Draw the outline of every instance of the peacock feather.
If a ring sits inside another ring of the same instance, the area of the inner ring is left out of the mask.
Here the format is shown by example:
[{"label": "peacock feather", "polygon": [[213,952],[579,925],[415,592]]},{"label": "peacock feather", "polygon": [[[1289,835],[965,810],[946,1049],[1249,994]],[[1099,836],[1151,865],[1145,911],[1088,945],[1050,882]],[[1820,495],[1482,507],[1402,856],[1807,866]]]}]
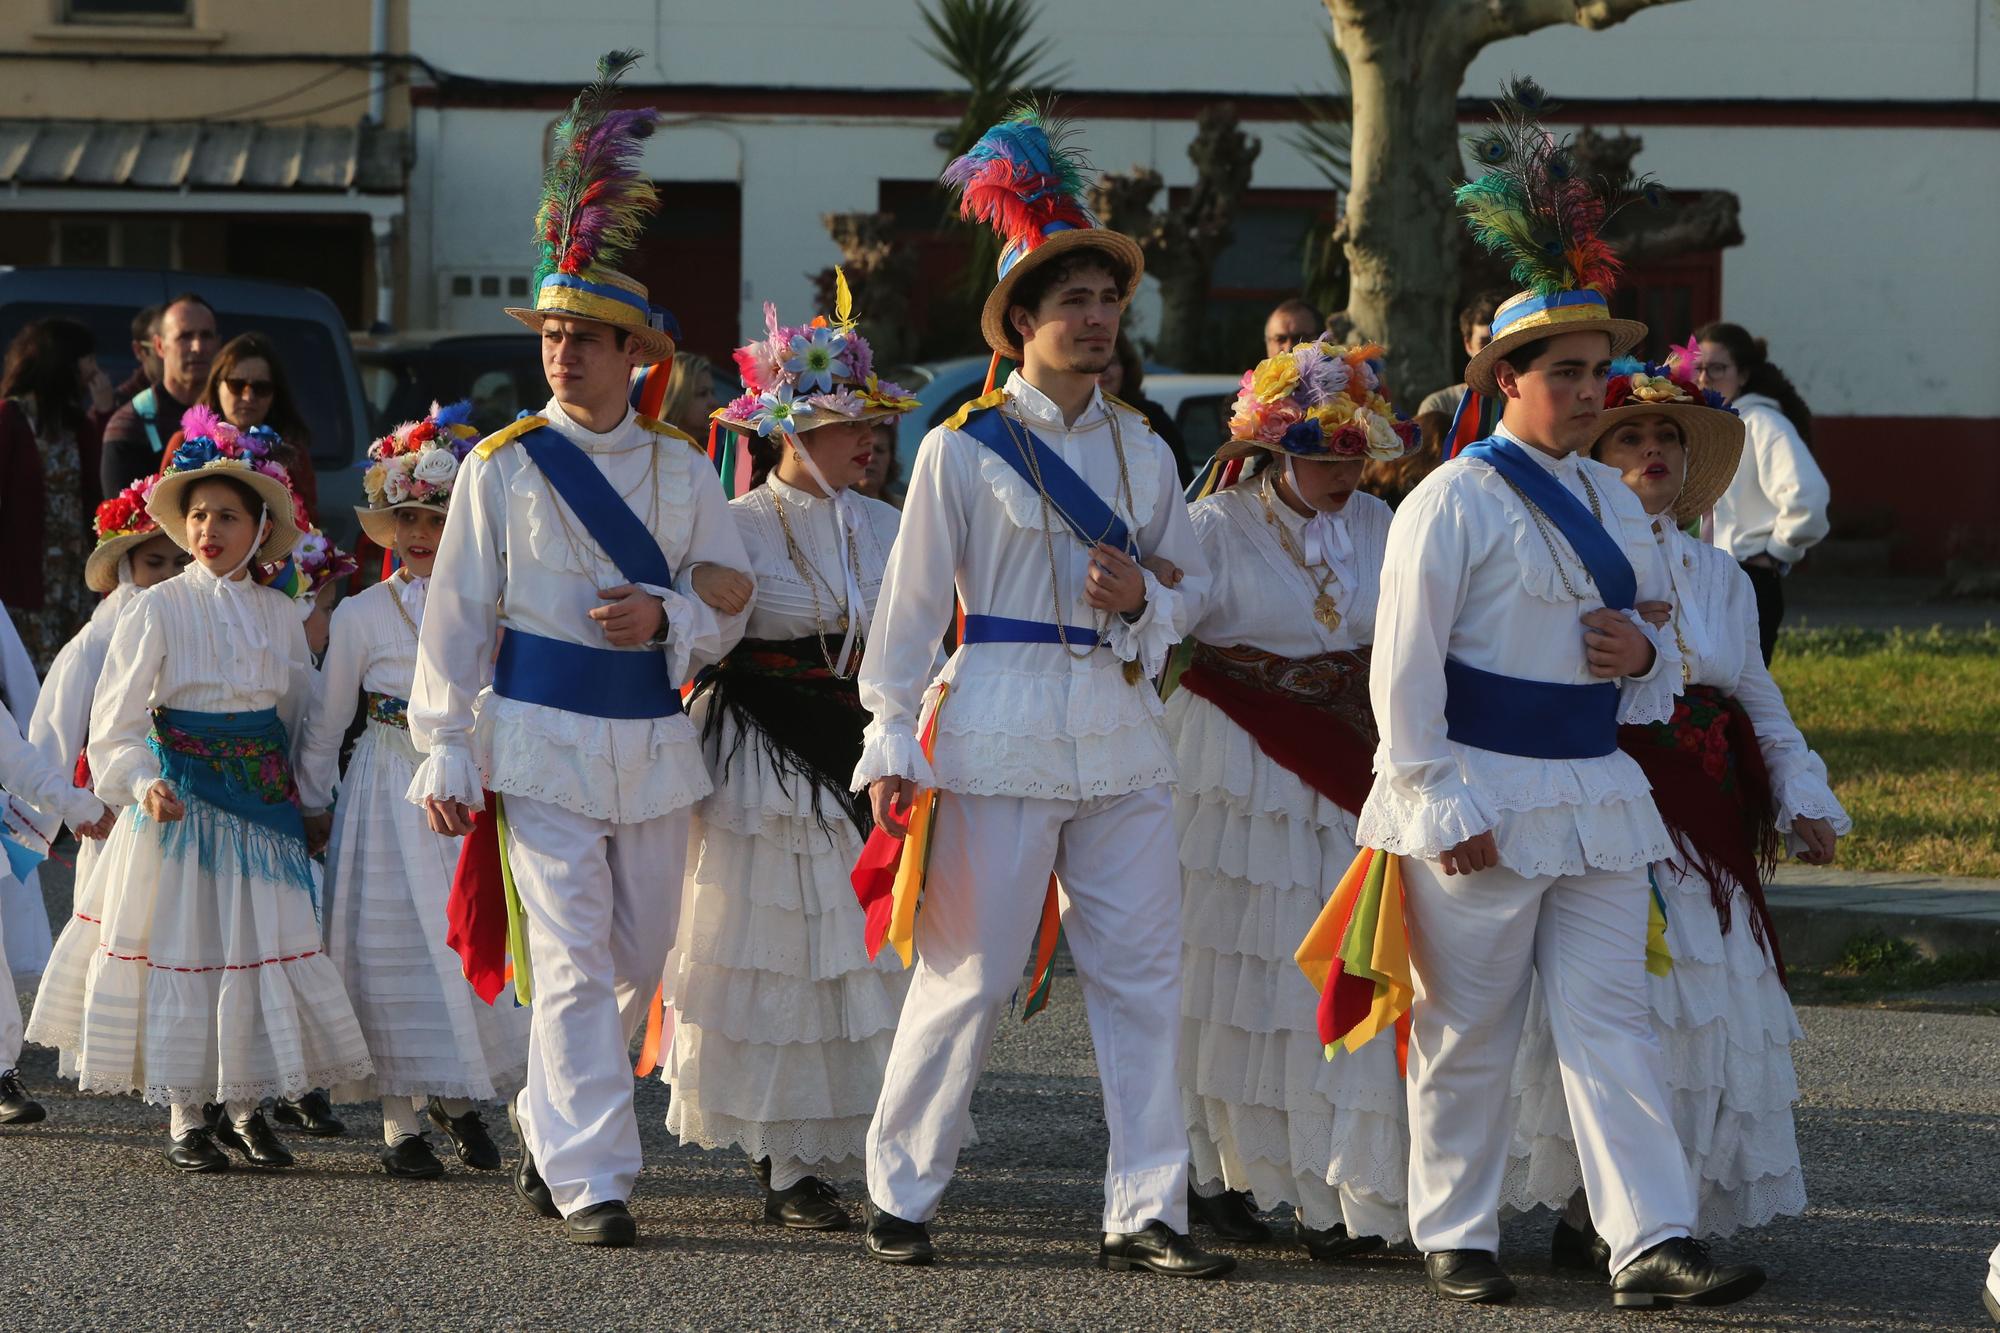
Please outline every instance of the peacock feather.
[{"label": "peacock feather", "polygon": [[1579,174],[1571,140],[1550,135],[1540,120],[1553,104],[1534,79],[1514,78],[1504,88],[1493,123],[1469,139],[1469,152],[1484,171],[1454,193],[1475,242],[1509,262],[1511,276],[1523,289],[1544,295],[1589,288],[1607,294],[1615,287],[1622,265],[1601,232],[1608,218],[1633,197],[1653,197],[1658,189],[1647,180],[1589,181]]},{"label": "peacock feather", "polygon": [[535,274],[536,287],[553,272],[586,277],[599,269],[613,269],[636,244],[659,201],[653,184],[636,169],[645,140],[655,129],[658,114],[653,108],[618,109],[615,105],[620,77],[639,59],[639,52],[626,50],[607,53],[598,61],[597,78],[581,91],[554,130],[554,154],[546,172],[535,224],[540,257]]},{"label": "peacock feather", "polygon": [[1049,107],[1025,100],[981,137],[971,149],[944,168],[942,183],[959,192],[962,217],[991,225],[1006,245],[1032,248],[1044,239],[1049,224],[1061,222],[1080,229],[1096,225],[1083,199],[1090,166],[1073,143],[1075,129]]}]

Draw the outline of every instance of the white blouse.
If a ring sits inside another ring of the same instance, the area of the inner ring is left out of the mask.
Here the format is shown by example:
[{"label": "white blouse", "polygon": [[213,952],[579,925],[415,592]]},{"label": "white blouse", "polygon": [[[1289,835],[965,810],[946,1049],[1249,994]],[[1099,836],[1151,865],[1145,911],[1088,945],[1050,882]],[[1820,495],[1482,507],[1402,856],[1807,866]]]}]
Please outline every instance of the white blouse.
[{"label": "white blouse", "polygon": [[403,616],[407,610],[416,626],[423,624],[423,579],[412,582],[399,575],[342,601],[332,615],[327,652],[322,660],[320,688],[307,713],[297,767],[297,780],[302,808],[320,812],[331,804],[338,781],[339,748],[365,690],[408,700],[416,668],[417,636]]},{"label": "white blouse", "polygon": [[[1591,685],[1580,616],[1603,604],[1568,544],[1550,523],[1547,534],[1564,561],[1559,569],[1531,513],[1496,469],[1464,457],[1433,471],[1398,508],[1389,532],[1371,668],[1371,699],[1380,734],[1374,786],[1359,818],[1362,844],[1428,860],[1482,832],[1494,831],[1502,865],[1523,876],[1581,873],[1585,868],[1631,869],[1668,856],[1672,847],[1651,799],[1649,783],[1635,761],[1620,751],[1592,759],[1548,760],[1497,753],[1460,744],[1446,737],[1444,663],[1447,657],[1495,674],[1561,684]],[[1618,539],[1637,574],[1638,600],[1671,600],[1668,574],[1643,507],[1614,469],[1576,454],[1557,460],[1524,443],[1521,450],[1587,506],[1593,493],[1607,529]],[[1647,675],[1620,680],[1619,721],[1636,724],[1670,718],[1682,664],[1671,634],[1653,629],[1628,612],[1656,647],[1657,658]]]},{"label": "white blouse", "polygon": [[[761,487],[729,503],[749,558],[749,571],[757,583],[757,595],[741,635],[754,639],[787,640],[818,633],[838,634],[834,628],[845,608],[846,582],[843,571],[849,559],[846,539],[839,526],[834,503],[786,484],[772,474]],[[850,494],[847,502],[857,506],[862,517],[854,547],[864,604],[858,624],[865,640],[901,517],[895,507],[871,498]],[[789,555],[776,508],[781,500],[794,537],[810,567],[825,580],[809,585]]]},{"label": "white blouse", "polygon": [[1776,799],[1778,826],[1796,852],[1800,846],[1790,829],[1795,817],[1824,818],[1844,837],[1853,823],[1831,790],[1824,761],[1810,749],[1790,715],[1782,695],[1766,668],[1761,653],[1754,590],[1747,576],[1727,552],[1694,539],[1678,529],[1662,523],[1659,538],[1666,558],[1677,567],[1676,586],[1693,606],[1706,632],[1707,651],[1689,657],[1689,683],[1714,687],[1738,700],[1754,726]]},{"label": "white blouse", "polygon": [[1772,397],[1749,393],[1732,403],[1743,419],[1746,433],[1745,447],[1732,482],[1713,506],[1714,544],[1739,561],[1766,554],[1787,565],[1795,564],[1829,532],[1830,485],[1798,432]]},{"label": "white blouse", "polygon": [[27,731],[29,741],[51,762],[71,772],[85,745],[92,702],[116,622],[123,610],[145,591],[129,580],[120,582],[93,610],[90,620],[59,651],[44,682]]},{"label": "white blouse", "polygon": [[317,684],[301,620],[290,596],[247,579],[220,581],[197,562],[135,599],[115,625],[90,717],[87,751],[98,795],[112,804],[139,804],[162,771],[147,742],[156,706],[219,713],[276,708],[297,753],[300,717]]},{"label": "white blouse", "polygon": [[[881,776],[903,776],[958,793],[1079,800],[1116,795],[1175,780],[1175,766],[1157,693],[1146,679],[1127,681],[1121,664],[1137,661],[1147,677],[1157,674],[1208,590],[1209,570],[1181,499],[1173,456],[1137,412],[1111,406],[1096,392],[1073,426],[1065,426],[1059,408],[1017,372],[1007,382],[1008,405],[1127,522],[1143,554],[1164,556],[1184,572],[1181,588],[1168,591],[1144,571],[1146,603],[1135,620],[1094,612],[1083,599],[1089,555],[1059,516],[1047,515],[1036,489],[972,435],[942,425],[927,435],[916,460],[896,545],[889,559],[872,641],[859,673],[860,698],[872,715],[853,783],[858,788]],[[958,647],[938,679],[951,687],[938,719],[934,763],[925,763],[916,735],[938,647],[952,619],[954,593],[968,612],[1099,629],[1107,646],[1072,659],[1060,644],[985,643]],[[1113,431],[1123,444],[1130,487],[1129,507],[1121,485]]]},{"label": "white blouse", "polygon": [[[1334,598],[1341,617],[1338,627],[1329,631],[1313,616],[1320,568],[1310,578],[1289,556],[1273,532],[1258,491],[1266,482],[1263,476],[1234,485],[1191,506],[1190,515],[1212,575],[1210,589],[1191,629],[1192,638],[1219,647],[1245,645],[1292,659],[1361,647],[1372,641],[1382,563],[1392,512],[1384,502],[1361,491],[1353,494],[1336,520],[1346,523],[1353,552],[1352,573],[1330,579],[1325,590]],[[1296,550],[1304,553],[1306,519],[1273,495],[1270,510],[1284,526]]]},{"label": "white blouse", "polygon": [[[518,445],[507,445],[484,459],[468,455],[459,477],[430,585],[408,715],[413,742],[427,755],[409,787],[412,802],[431,797],[481,805],[481,787],[544,801],[592,818],[635,823],[686,807],[710,790],[696,734],[684,715],[655,719],[605,719],[504,698],[485,690],[501,626],[595,647],[609,646],[589,610],[605,604],[598,590],[627,583]],[[538,415],[586,452],[657,538],[675,576],[673,588],[646,587],[666,606],[666,659],[676,682],[724,656],[736,637],[692,591],[691,572],[703,562],[745,570],[748,558],[713,468],[701,453],[677,438],[653,434],[630,413],[612,430],[599,435],[570,420],[553,399]]]}]

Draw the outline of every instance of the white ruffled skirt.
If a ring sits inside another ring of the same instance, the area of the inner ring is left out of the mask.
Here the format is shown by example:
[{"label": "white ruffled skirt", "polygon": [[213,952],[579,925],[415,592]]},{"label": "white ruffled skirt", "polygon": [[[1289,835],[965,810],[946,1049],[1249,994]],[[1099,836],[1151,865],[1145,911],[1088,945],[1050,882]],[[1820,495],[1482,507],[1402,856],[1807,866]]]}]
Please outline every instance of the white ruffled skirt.
[{"label": "white ruffled skirt", "polygon": [[1266,756],[1251,737],[1208,701],[1182,689],[1167,704],[1181,776],[1175,800],[1180,855],[1185,872],[1181,1073],[1194,1179],[1254,1193],[1260,1206],[1299,1205],[1309,1226],[1323,1228],[1342,1220],[1330,1190],[1374,1201],[1365,1229],[1393,1240],[1406,1237],[1408,1136],[1403,1084],[1390,1042],[1378,1041],[1327,1061],[1316,1028],[1317,997],[1293,959],[1296,949],[1356,854],[1353,817]]},{"label": "white ruffled skirt", "polygon": [[[862,839],[840,805],[796,776],[782,782],[753,737],[741,747],[715,791],[696,808],[678,939],[667,964],[665,985],[676,1023],[661,1077],[674,1089],[666,1124],[683,1141],[709,1148],[738,1147],[753,1158],[771,1157],[780,1183],[804,1174],[851,1180],[864,1171],[864,1149],[908,980],[894,951],[885,947],[872,964],[865,953],[863,914],[849,879]],[[726,718],[711,760],[736,748],[735,723]],[[706,714],[698,701],[691,719],[698,728]]]},{"label": "white ruffled skirt", "polygon": [[429,831],[421,810],[405,798],[419,760],[406,730],[370,720],[355,746],[338,795],[322,914],[329,953],[343,980],[375,1065],[374,1077],[334,1088],[336,1101],[358,1101],[382,1095],[498,1100],[518,1088],[525,1075],[530,1011],[515,1004],[510,989],[489,1006],[480,1000],[464,977],[460,960],[446,942],[446,906],[460,843]]},{"label": "white ruffled skirt", "polygon": [[[1653,869],[1666,907],[1669,945],[1674,961],[1668,977],[1648,976],[1650,1006],[1663,1051],[1675,1128],[1697,1175],[1698,1235],[1723,1236],[1804,1211],[1806,1200],[1792,1108],[1799,1094],[1790,1046],[1804,1035],[1767,951],[1751,935],[1748,904],[1739,892],[1733,905],[1731,930],[1724,935],[1704,880],[1657,863]],[[1510,1207],[1561,1206],[1582,1184],[1546,1010],[1537,983],[1515,1072],[1518,1119],[1503,1199]]]},{"label": "white ruffled skirt", "polygon": [[[373,1066],[339,975],[323,947],[310,896],[305,889],[243,869],[235,856],[222,855],[207,869],[194,854],[168,854],[162,826],[129,807],[120,816],[53,952],[28,1030],[28,1040],[61,1049],[63,1070],[89,1092],[135,1093],[156,1104],[252,1101],[269,1096],[288,1096],[366,1076]],[[206,836],[231,846],[230,816],[189,797],[187,820],[216,822]]]}]

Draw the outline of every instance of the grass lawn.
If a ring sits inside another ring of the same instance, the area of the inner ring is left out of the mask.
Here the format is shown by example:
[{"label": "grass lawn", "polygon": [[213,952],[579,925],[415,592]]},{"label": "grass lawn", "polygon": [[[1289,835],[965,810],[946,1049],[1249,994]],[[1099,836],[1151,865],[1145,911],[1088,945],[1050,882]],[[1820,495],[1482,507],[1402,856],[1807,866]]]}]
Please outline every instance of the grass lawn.
[{"label": "grass lawn", "polygon": [[1807,741],[1825,758],[1836,793],[1856,823],[1854,833],[1842,843],[1839,864],[1849,868],[2000,877],[2000,630],[1871,631],[1848,629],[1785,631],[1772,670]]}]

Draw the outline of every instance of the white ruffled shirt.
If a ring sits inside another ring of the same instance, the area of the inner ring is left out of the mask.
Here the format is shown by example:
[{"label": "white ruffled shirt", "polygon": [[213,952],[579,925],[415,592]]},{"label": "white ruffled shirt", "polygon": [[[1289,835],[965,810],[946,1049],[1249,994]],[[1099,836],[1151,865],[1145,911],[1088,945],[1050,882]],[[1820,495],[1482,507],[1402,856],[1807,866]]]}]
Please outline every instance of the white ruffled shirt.
[{"label": "white ruffled shirt", "polygon": [[[1431,473],[1399,507],[1389,531],[1371,667],[1371,699],[1380,734],[1373,785],[1357,830],[1363,845],[1430,860],[1480,832],[1494,831],[1502,866],[1525,876],[1581,873],[1586,867],[1629,870],[1670,855],[1671,845],[1639,765],[1621,751],[1586,759],[1548,760],[1497,753],[1460,744],[1446,737],[1444,661],[1448,657],[1490,673],[1573,686],[1600,683],[1589,671],[1580,616],[1604,604],[1555,525],[1547,529],[1565,564],[1559,569],[1523,500],[1490,464],[1462,457]],[[1576,454],[1557,459],[1523,443],[1520,449],[1588,507],[1594,492],[1607,530],[1619,541],[1637,576],[1638,600],[1672,601],[1669,577],[1647,514],[1615,469]],[[1656,660],[1646,675],[1619,680],[1621,724],[1666,720],[1681,682],[1681,660],[1670,631],[1654,630],[1628,611],[1656,648]]]},{"label": "white ruffled shirt", "polygon": [[[836,646],[840,637],[835,628],[844,607],[848,551],[833,501],[798,490],[772,475],[764,484],[729,504],[748,554],[748,568],[759,589],[741,636],[769,640],[793,639],[817,633],[831,634]],[[846,502],[857,507],[862,521],[854,539],[863,604],[858,625],[865,642],[902,515],[887,503],[850,493]],[[794,537],[810,565],[826,582],[808,585],[788,553],[776,508],[781,499]]]},{"label": "white ruffled shirt", "polygon": [[[1285,551],[1272,529],[1257,491],[1265,483],[1261,477],[1229,487],[1193,505],[1189,514],[1209,565],[1212,585],[1189,631],[1194,639],[1219,647],[1249,646],[1291,659],[1362,647],[1372,641],[1382,563],[1392,511],[1375,496],[1356,491],[1338,516],[1347,528],[1352,553],[1346,568],[1326,585],[1342,616],[1339,626],[1330,632],[1313,616],[1320,568],[1310,578]],[[1274,495],[1270,509],[1302,552],[1307,520]]]},{"label": "white ruffled shirt", "polygon": [[1699,541],[1663,521],[1659,537],[1664,556],[1676,571],[1675,583],[1687,600],[1677,599],[1676,616],[1682,618],[1692,608],[1707,631],[1708,650],[1688,655],[1689,684],[1712,686],[1737,699],[1754,725],[1776,800],[1776,822],[1794,853],[1803,847],[1790,830],[1795,817],[1825,818],[1842,837],[1852,830],[1852,822],[1830,787],[1824,761],[1807,746],[1762,658],[1754,590],[1747,576],[1726,551]]},{"label": "white ruffled shirt", "polygon": [[[1007,381],[1008,406],[1127,522],[1143,555],[1161,555],[1183,570],[1183,584],[1170,591],[1144,571],[1146,602],[1133,620],[1093,611],[1083,599],[1089,554],[1025,479],[970,434],[941,425],[926,436],[915,463],[896,546],[889,559],[871,644],[859,674],[860,697],[872,716],[853,783],[858,788],[882,776],[902,776],[958,793],[1072,800],[1118,795],[1174,781],[1176,769],[1157,693],[1147,681],[1127,682],[1121,664],[1136,660],[1149,678],[1159,672],[1208,590],[1209,570],[1180,495],[1174,457],[1135,410],[1115,408],[1096,392],[1071,426],[1054,403],[1016,372]],[[938,721],[933,763],[925,762],[916,736],[939,644],[952,618],[954,591],[968,612],[1050,623],[1059,611],[1066,626],[1099,628],[1106,645],[1074,660],[1056,644],[989,643],[959,647],[937,678],[951,687]],[[1113,412],[1131,480],[1128,511],[1113,445]],[[1052,596],[1049,543],[1056,554]]]},{"label": "white ruffled shirt", "polygon": [[145,590],[125,579],[106,595],[93,611],[90,619],[59,651],[42,686],[27,732],[28,738],[48,761],[70,772],[84,749],[93,699],[116,622],[123,611]]},{"label": "white ruffled shirt", "polygon": [[[460,474],[430,584],[408,716],[413,742],[426,756],[409,789],[412,802],[431,797],[481,805],[481,787],[552,803],[586,817],[637,823],[688,806],[711,790],[695,731],[684,715],[655,719],[605,719],[499,697],[486,687],[502,626],[599,648],[609,647],[590,610],[605,604],[598,591],[627,582],[516,443],[483,458],[469,455]],[[587,453],[658,541],[674,574],[673,588],[645,587],[664,602],[667,640],[663,651],[676,682],[722,657],[737,637],[691,590],[693,569],[706,562],[744,571],[748,560],[714,469],[702,454],[677,437],[654,434],[631,412],[611,431],[597,434],[570,420],[553,399],[537,415]]]},{"label": "white ruffled shirt", "polygon": [[161,764],[147,744],[156,706],[224,714],[276,707],[296,755],[300,738],[299,720],[319,681],[292,598],[245,578],[224,584],[197,562],[133,600],[116,620],[90,716],[87,751],[97,793],[110,804],[140,804],[151,785],[161,777]]},{"label": "white ruffled shirt", "polygon": [[[413,685],[419,640],[396,605],[400,599],[416,626],[423,624],[423,580],[406,581],[400,574],[341,602],[331,617],[328,647],[320,668],[321,687],[305,718],[296,775],[302,808],[313,813],[331,806],[339,779],[339,749],[365,690],[408,700]],[[402,730],[390,728],[408,744]]]}]

